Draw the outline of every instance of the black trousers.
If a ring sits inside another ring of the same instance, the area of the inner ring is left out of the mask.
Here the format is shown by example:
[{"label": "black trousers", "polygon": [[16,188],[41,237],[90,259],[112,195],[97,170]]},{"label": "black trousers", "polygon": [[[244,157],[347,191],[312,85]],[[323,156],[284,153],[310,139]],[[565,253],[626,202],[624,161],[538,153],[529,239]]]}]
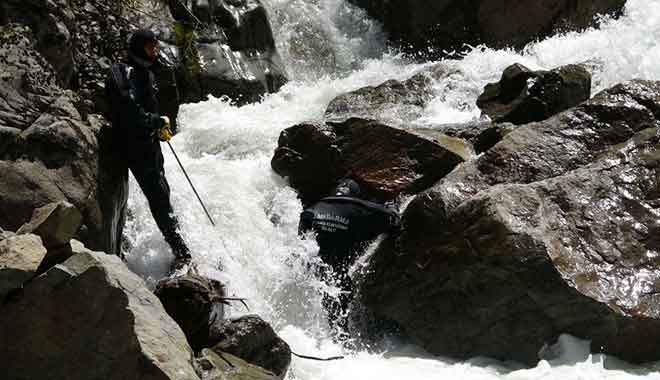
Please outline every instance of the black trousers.
[{"label": "black trousers", "polygon": [[99,139],[99,178],[98,195],[103,221],[103,245],[107,253],[121,255],[121,236],[125,224],[128,193],[128,169],[133,174],[148,201],[151,213],[166,241],[170,246],[174,255],[178,258],[190,258],[190,252],[179,231],[179,223],[174,214],[170,199],[170,188],[164,173],[162,153],[159,142],[136,142],[109,127],[101,128]]},{"label": "black trousers", "polygon": [[355,251],[353,247],[342,246],[340,247],[321,247],[319,254],[321,259],[333,269],[331,273],[326,272],[321,274],[322,280],[328,283],[332,283],[340,289],[341,293],[336,297],[332,297],[326,294],[323,295],[322,304],[328,314],[328,321],[331,328],[340,340],[348,334],[348,309],[354,298],[354,289],[352,280],[348,272],[356,257]]}]

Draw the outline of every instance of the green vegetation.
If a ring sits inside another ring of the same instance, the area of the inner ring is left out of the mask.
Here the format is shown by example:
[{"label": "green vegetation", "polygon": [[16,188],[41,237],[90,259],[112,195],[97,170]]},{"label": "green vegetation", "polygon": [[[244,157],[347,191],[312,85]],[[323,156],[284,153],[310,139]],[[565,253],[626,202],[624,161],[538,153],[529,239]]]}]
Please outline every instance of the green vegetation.
[{"label": "green vegetation", "polygon": [[197,48],[196,41],[197,37],[194,26],[190,24],[181,22],[175,22],[174,29],[175,43],[179,48],[181,52],[181,57],[185,70],[186,76],[191,77],[197,74],[201,71],[201,65]]}]

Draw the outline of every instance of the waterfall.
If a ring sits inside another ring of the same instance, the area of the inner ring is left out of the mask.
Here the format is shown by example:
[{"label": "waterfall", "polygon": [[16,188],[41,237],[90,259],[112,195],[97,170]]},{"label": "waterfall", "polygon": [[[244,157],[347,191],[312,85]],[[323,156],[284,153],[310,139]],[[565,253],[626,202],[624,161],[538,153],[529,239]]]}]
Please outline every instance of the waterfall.
[{"label": "waterfall", "polygon": [[[210,225],[172,155],[164,148],[166,173],[170,183],[175,212],[179,215],[184,236],[202,273],[227,283],[230,294],[248,299],[249,311],[238,303],[227,310],[232,317],[253,312],[267,319],[296,352],[319,356],[348,355],[345,360],[333,362],[314,362],[294,359],[287,378],[304,380],[395,379],[634,379],[659,379],[658,366],[634,367],[605,356],[588,354],[588,343],[562,335],[553,360],[541,362],[533,369],[519,369],[509,364],[478,358],[462,362],[430,356],[418,348],[393,343],[387,353],[347,352],[332,340],[321,301],[321,293],[337,291],[318,280],[314,270],[320,264],[315,243],[297,237],[297,223],[302,207],[293,189],[270,169],[270,162],[280,131],[299,122],[322,119],[327,104],[337,95],[369,85],[376,85],[390,79],[406,79],[431,64],[412,63],[387,49],[379,25],[366,17],[365,13],[342,0],[269,0],[267,4],[278,46],[292,80],[277,93],[266,96],[261,102],[237,107],[225,99],[211,98],[205,102],[183,106],[179,119],[182,131],[171,141],[216,221],[216,228]],[[593,86],[594,93],[619,82],[635,78],[660,80],[660,0],[629,0],[623,17],[617,20],[604,20],[600,29],[557,36],[527,46],[523,52],[475,47],[461,58],[443,62],[456,69],[456,73],[434,85],[434,98],[415,124],[431,127],[445,123],[466,122],[480,117],[475,102],[485,83],[497,80],[506,66],[518,61],[532,69],[547,69],[570,63],[588,62],[594,69]],[[126,246],[130,248],[129,265],[152,284],[164,275],[172,258],[150,214],[148,206],[135,181],[131,180],[130,212],[126,230]]]}]

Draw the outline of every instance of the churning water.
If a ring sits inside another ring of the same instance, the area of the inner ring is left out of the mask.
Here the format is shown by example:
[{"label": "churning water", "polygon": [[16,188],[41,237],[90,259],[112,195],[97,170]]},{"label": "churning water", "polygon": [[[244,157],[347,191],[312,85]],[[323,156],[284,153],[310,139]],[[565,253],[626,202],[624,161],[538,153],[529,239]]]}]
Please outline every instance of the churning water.
[{"label": "churning water", "polygon": [[[324,363],[294,359],[288,377],[307,380],[394,379],[660,379],[659,365],[635,367],[601,355],[588,355],[588,344],[567,336],[561,338],[554,358],[531,369],[518,369],[513,365],[479,358],[461,363],[431,356],[414,347],[393,344],[387,353],[347,352],[332,341],[321,302],[321,292],[336,290],[321,283],[310,268],[318,264],[315,244],[297,237],[297,224],[301,206],[294,191],[270,169],[270,161],[280,131],[302,121],[322,119],[327,104],[337,95],[368,85],[376,85],[389,79],[406,79],[430,64],[412,64],[385,50],[379,26],[369,20],[364,13],[341,0],[269,0],[268,5],[278,46],[292,81],[278,93],[267,96],[260,103],[237,107],[225,100],[212,98],[205,102],[183,106],[180,118],[182,130],[172,141],[218,226],[211,227],[170,152],[165,150],[167,176],[170,182],[175,211],[180,216],[183,232],[193,251],[194,259],[203,273],[225,282],[233,295],[248,298],[249,312],[238,304],[228,310],[232,316],[255,312],[271,323],[297,353],[320,356],[347,355],[345,360]],[[518,61],[535,70],[588,61],[595,69],[593,83],[594,93],[622,81],[637,78],[660,80],[660,0],[629,0],[624,17],[616,21],[605,20],[600,29],[554,37],[528,46],[523,53],[474,47],[462,60],[448,60],[443,63],[455,69],[454,74],[435,84],[435,96],[419,119],[407,122],[427,126],[468,121],[480,117],[474,102],[485,84],[497,80],[506,66]],[[126,231],[131,250],[128,256],[131,267],[152,283],[164,275],[172,258],[150,215],[145,199],[132,181],[130,203],[131,215]]]}]

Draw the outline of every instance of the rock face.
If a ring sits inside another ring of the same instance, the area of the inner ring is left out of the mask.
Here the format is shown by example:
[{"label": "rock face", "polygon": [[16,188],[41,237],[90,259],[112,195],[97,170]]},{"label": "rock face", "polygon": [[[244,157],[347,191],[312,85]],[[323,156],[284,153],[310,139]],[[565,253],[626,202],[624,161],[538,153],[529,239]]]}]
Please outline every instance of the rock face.
[{"label": "rock face", "polygon": [[226,353],[217,353],[208,349],[204,349],[196,360],[196,368],[201,375],[201,380],[277,380],[278,378],[272,373],[262,368],[248,363],[233,355]]},{"label": "rock face", "polygon": [[660,280],[660,262],[657,255],[657,217],[660,200],[659,170],[660,82],[632,81],[613,87],[577,107],[545,121],[518,127],[477,159],[463,165],[413,201],[403,216],[405,231],[397,245],[387,240],[374,255],[361,290],[363,302],[377,320],[394,322],[413,340],[435,354],[464,358],[481,355],[533,364],[538,360],[538,351],[546,344],[552,344],[562,332],[592,340],[592,351],[609,353],[633,362],[658,360],[657,341],[660,336],[660,313],[657,284]]},{"label": "rock face", "polygon": [[77,108],[80,99],[72,93],[61,89],[57,84],[57,77],[51,66],[35,49],[36,41],[28,29],[17,25],[0,26],[0,114],[0,132],[2,136],[0,146],[0,210],[0,227],[15,231],[25,222],[29,220],[33,210],[52,202],[69,201],[83,214],[84,229],[78,233],[91,241],[100,227],[99,212],[94,198],[97,172],[96,155],[97,147],[96,134],[102,124],[98,119],[81,115]]},{"label": "rock face", "polygon": [[488,84],[485,88],[484,93],[477,99],[477,105],[481,108],[483,113],[490,117],[495,122],[510,122],[516,124],[524,124],[535,121],[541,121],[555,114],[577,105],[590,98],[591,90],[591,74],[581,65],[568,65],[549,71],[532,71],[520,64],[515,64],[505,69],[500,82]]},{"label": "rock face", "polygon": [[355,4],[366,9],[371,16],[382,22],[391,40],[400,42],[404,49],[414,52],[421,52],[434,57],[443,56],[443,50],[465,49],[464,44],[475,45],[483,43],[493,47],[513,46],[518,48],[535,39],[547,36],[556,30],[578,30],[592,25],[594,17],[598,14],[618,14],[625,4],[625,0],[581,0],[575,1],[563,0],[529,1],[507,0],[445,0],[441,1],[407,0],[397,2],[381,0],[350,0]]},{"label": "rock face", "polygon": [[183,1],[173,0],[169,2],[172,14],[178,22],[175,28],[175,42],[182,60],[183,69],[182,94],[184,101],[189,102],[204,100],[208,94],[218,97],[225,95],[241,104],[258,100],[264,93],[275,92],[287,82],[286,73],[276,48],[266,10],[259,0],[240,0],[236,1],[216,0],[187,0]]},{"label": "rock face", "polygon": [[181,330],[165,312],[157,299],[146,287],[143,281],[128,270],[118,257],[100,253],[89,252],[76,255],[29,283],[18,300],[4,305],[0,318],[0,340],[12,343],[0,345],[0,354],[4,376],[11,379],[24,380],[41,378],[45,374],[54,379],[198,379],[191,362],[192,353]]},{"label": "rock face", "polygon": [[12,291],[19,289],[29,280],[36,275],[38,267],[45,256],[47,251],[43,246],[40,238],[35,235],[22,235],[20,236],[14,236],[0,241],[0,305],[5,296]]},{"label": "rock face", "polygon": [[341,123],[313,124],[302,124],[289,128],[282,132],[271,165],[278,174],[288,178],[292,186],[297,189],[303,202],[308,203],[324,197],[332,190],[338,179],[349,176],[358,182],[367,196],[380,200],[390,200],[402,193],[412,193],[423,190],[454,169],[463,160],[460,156],[428,138],[388,126],[374,121],[353,118]]},{"label": "rock face", "polygon": [[287,343],[280,338],[274,331],[271,326],[256,315],[249,315],[243,317],[222,322],[213,326],[210,340],[218,343],[213,346],[212,350],[219,354],[228,353],[236,356],[248,362],[273,372],[279,379],[283,379],[291,361],[291,351]]},{"label": "rock face", "polygon": [[0,25],[12,22],[23,24],[31,28],[36,40],[35,47],[43,56],[53,68],[60,84],[69,85],[73,79],[75,69],[74,52],[74,38],[76,27],[74,15],[68,1],[62,0],[47,1],[41,0],[24,1],[20,0],[7,0],[0,3]]},{"label": "rock face", "polygon": [[224,308],[223,299],[226,295],[224,286],[217,281],[192,274],[184,276],[166,279],[158,283],[155,293],[162,303],[168,313],[179,325],[184,332],[193,350],[197,351],[213,345],[216,341],[210,341],[211,326],[221,321],[224,317]]}]

